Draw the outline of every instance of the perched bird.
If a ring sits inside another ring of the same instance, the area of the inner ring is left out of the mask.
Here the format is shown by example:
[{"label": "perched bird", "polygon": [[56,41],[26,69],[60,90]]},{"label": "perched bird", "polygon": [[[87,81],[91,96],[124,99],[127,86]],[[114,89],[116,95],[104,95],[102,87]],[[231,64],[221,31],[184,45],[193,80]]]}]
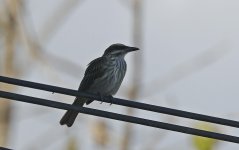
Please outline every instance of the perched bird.
[{"label": "perched bird", "polygon": [[[122,82],[126,72],[127,66],[127,65],[124,59],[125,55],[130,52],[134,51],[139,50],[138,48],[134,47],[127,46],[122,44],[113,44],[106,49],[102,57],[97,58],[90,62],[85,72],[84,77],[78,89],[79,91],[83,91],[95,94],[99,94],[102,98],[102,96],[107,96],[112,97],[112,95],[116,94]],[[68,110],[64,115],[60,121],[61,126],[62,125],[66,124],[69,128],[72,126],[78,114],[78,112],[70,110]],[[81,107],[85,104],[89,104],[94,100],[88,98],[76,97],[74,103],[72,104]]]}]

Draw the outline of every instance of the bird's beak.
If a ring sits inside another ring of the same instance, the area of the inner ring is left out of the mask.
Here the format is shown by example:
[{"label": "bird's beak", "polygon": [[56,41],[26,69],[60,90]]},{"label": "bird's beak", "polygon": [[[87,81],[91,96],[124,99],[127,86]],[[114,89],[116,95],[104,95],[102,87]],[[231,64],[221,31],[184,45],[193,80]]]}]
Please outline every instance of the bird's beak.
[{"label": "bird's beak", "polygon": [[136,47],[135,47],[130,47],[125,50],[128,52],[130,52],[135,51],[140,49]]}]

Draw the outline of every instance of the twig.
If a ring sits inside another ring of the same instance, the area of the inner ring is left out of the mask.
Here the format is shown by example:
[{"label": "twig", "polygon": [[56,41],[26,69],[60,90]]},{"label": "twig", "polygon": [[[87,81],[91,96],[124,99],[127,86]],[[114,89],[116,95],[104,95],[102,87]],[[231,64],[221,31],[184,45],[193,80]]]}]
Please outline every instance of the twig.
[{"label": "twig", "polygon": [[52,15],[50,15],[45,23],[42,27],[42,28],[39,33],[40,33],[40,38],[41,42],[49,42],[50,39],[59,27],[63,24],[62,22],[69,16],[72,11],[73,13],[74,8],[78,8],[76,7],[79,6],[79,2],[81,2],[84,0],[68,0],[66,1],[62,1],[61,5],[60,3],[59,5]]},{"label": "twig", "polygon": [[[84,67],[82,67],[79,65],[65,59],[60,58],[51,54],[46,52],[40,44],[38,43],[37,38],[38,37],[34,37],[32,33],[31,35],[28,30],[25,28],[30,28],[29,26],[27,27],[22,14],[18,9],[16,10],[18,13],[17,18],[18,26],[19,24],[20,35],[24,44],[29,52],[33,58],[34,59],[38,61],[44,65],[44,67],[51,67],[58,70],[68,74],[77,78],[79,78],[83,73]],[[53,69],[48,69],[51,70]]]}]

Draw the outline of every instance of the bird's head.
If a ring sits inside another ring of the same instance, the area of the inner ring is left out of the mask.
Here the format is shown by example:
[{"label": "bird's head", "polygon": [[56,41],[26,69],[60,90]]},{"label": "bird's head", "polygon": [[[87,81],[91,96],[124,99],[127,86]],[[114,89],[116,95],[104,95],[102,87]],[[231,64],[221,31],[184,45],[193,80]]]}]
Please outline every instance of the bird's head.
[{"label": "bird's head", "polygon": [[113,44],[106,49],[103,55],[103,56],[118,57],[124,57],[127,53],[138,50],[140,49],[136,47],[132,47],[117,43],[118,44]]}]

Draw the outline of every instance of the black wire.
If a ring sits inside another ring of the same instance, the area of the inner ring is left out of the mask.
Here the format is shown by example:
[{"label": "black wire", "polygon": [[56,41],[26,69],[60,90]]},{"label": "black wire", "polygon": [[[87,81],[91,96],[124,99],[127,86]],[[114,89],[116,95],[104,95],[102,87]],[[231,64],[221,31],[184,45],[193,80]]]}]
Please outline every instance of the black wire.
[{"label": "black wire", "polygon": [[[237,121],[215,117],[185,111],[159,106],[132,101],[117,98],[113,98],[113,101],[107,97],[103,99],[104,102],[111,103],[124,106],[136,108],[149,111],[161,113],[175,116],[187,118],[197,120],[209,122],[223,125],[228,126],[239,128],[239,122]],[[99,95],[91,94],[84,92],[64,88],[45,84],[38,83],[22,80],[7,77],[1,76],[0,77],[0,82],[1,82],[22,86],[37,89],[68,95],[74,96],[85,97],[97,100],[98,101],[102,101],[101,97]]]},{"label": "black wire", "polygon": [[78,112],[87,114],[106,118],[123,121],[133,123],[139,124],[152,127],[164,129],[183,133],[201,136],[230,142],[235,143],[239,143],[239,137],[223,134],[207,131],[185,127],[177,125],[150,120],[131,116],[114,113],[100,110],[89,108],[84,107],[80,107],[63,103],[49,100],[22,95],[3,91],[0,91],[0,97],[14,100],[29,103],[45,106],[55,108],[61,109],[78,111]]},{"label": "black wire", "polygon": [[13,149],[3,148],[5,147],[0,147],[0,150],[11,150]]}]

